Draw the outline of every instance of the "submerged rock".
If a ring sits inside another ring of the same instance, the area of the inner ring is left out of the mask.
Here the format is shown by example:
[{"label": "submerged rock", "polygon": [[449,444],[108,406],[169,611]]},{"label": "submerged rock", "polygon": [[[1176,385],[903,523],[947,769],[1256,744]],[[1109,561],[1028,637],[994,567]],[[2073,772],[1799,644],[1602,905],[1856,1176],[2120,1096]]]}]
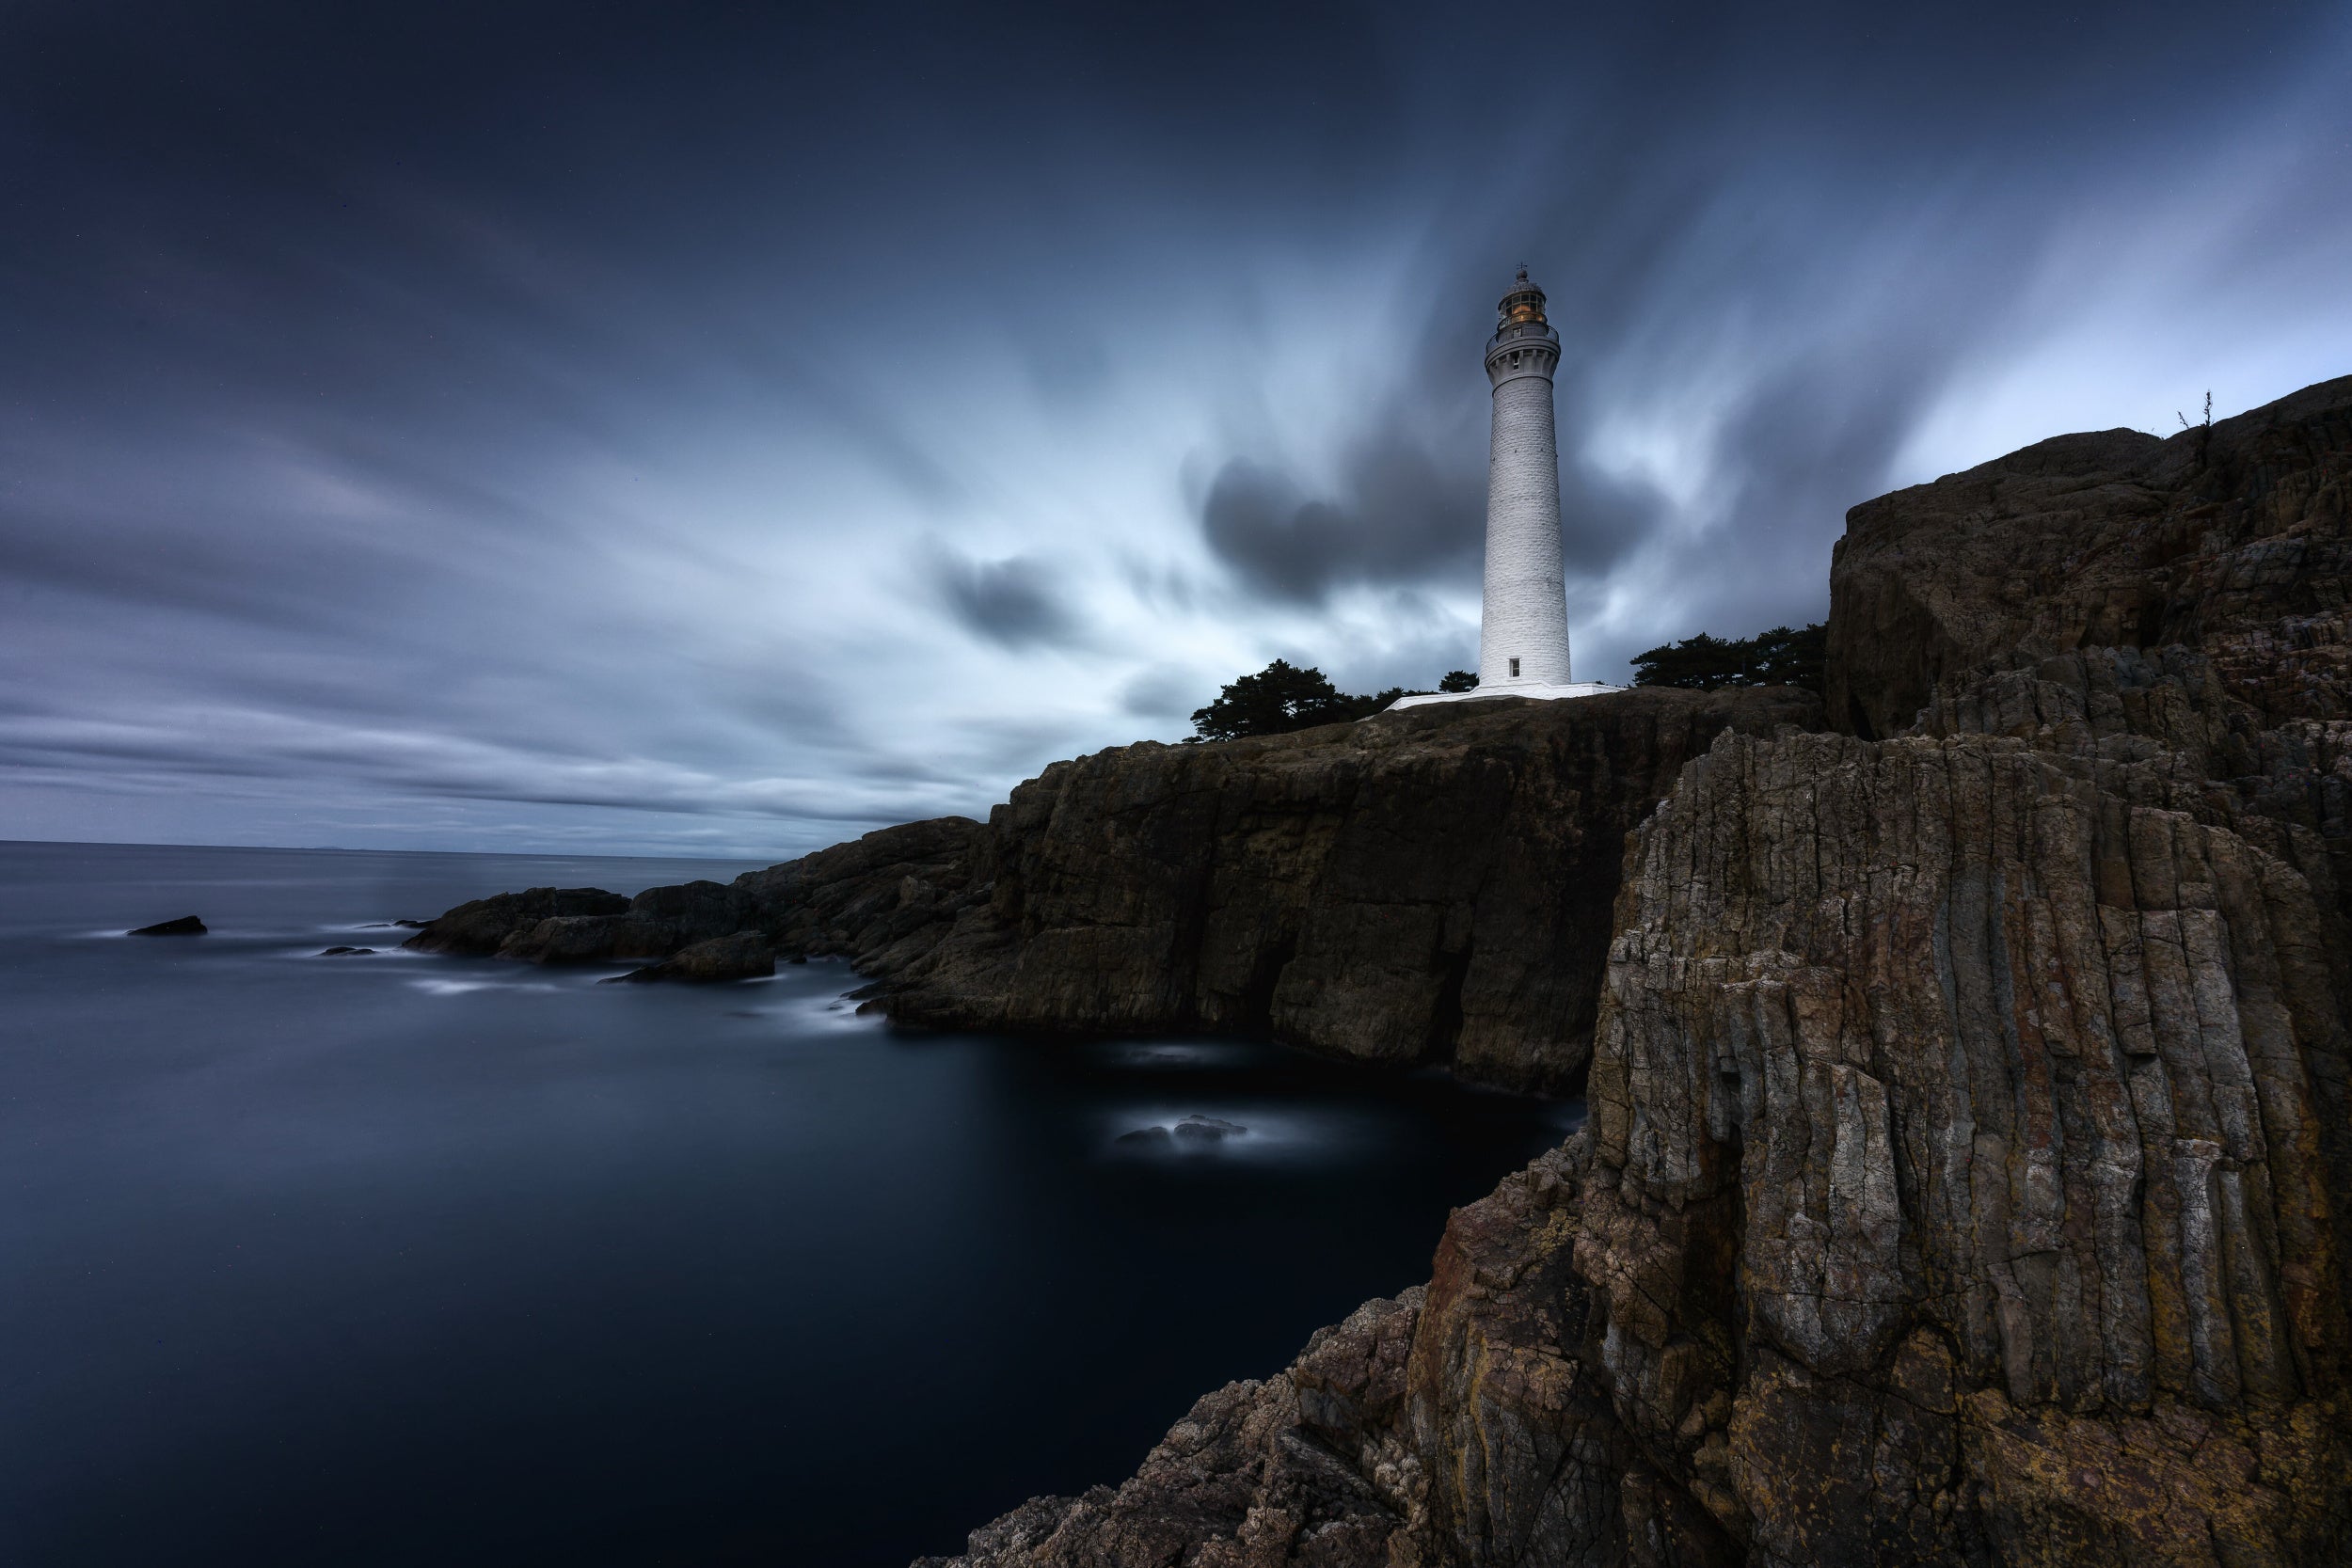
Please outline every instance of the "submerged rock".
[{"label": "submerged rock", "polygon": [[376,954],[377,950],[371,947],[344,945],[338,945],[323,949],[317,956],[325,957],[344,956],[364,956]]},{"label": "submerged rock", "polygon": [[1243,1125],[1212,1117],[1191,1115],[1173,1126],[1155,1125],[1120,1134],[1115,1141],[1123,1145],[1155,1148],[1186,1147],[1196,1148],[1210,1147],[1247,1133],[1248,1129]]},{"label": "submerged rock", "polygon": [[199,917],[190,915],[130,930],[125,934],[136,936],[188,936],[208,934],[208,928]]}]

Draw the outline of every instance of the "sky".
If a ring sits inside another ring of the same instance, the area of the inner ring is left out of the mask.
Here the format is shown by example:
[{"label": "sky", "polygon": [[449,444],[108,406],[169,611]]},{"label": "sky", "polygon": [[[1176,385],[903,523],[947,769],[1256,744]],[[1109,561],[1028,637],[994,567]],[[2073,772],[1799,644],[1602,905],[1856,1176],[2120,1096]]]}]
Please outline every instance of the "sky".
[{"label": "sky", "polygon": [[0,838],[787,857],[899,819],[985,811],[1054,758],[1190,733],[1189,712],[1276,656],[1322,668],[1345,690],[1427,687],[1475,659],[1488,408],[1480,354],[1515,265],[1530,267],[1564,341],[1557,387],[1569,618],[1579,679],[1625,679],[1632,654],[1703,630],[1731,637],[1826,615],[1828,559],[1849,506],[2059,433],[2235,414],[2352,368],[2352,7],[2313,5],[949,7],[106,4],[0,2]]}]

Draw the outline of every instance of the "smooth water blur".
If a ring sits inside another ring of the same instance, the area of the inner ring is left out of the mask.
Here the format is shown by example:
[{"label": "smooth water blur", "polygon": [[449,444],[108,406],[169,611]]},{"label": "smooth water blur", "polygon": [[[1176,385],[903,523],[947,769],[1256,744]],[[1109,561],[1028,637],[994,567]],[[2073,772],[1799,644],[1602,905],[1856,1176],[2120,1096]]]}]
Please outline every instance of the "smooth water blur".
[{"label": "smooth water blur", "polygon": [[[906,1563],[1034,1494],[1119,1481],[1201,1391],[1282,1367],[1315,1327],[1422,1277],[1445,1214],[1565,1132],[1574,1107],[1463,1091],[1440,1078],[1382,1076],[1233,1042],[1152,1040],[1076,1046],[892,1032],[839,1000],[856,978],[840,965],[787,966],[774,981],[703,989],[596,985],[604,974],[398,954],[322,958],[326,945],[395,946],[405,932],[368,925],[529,884],[638,888],[745,868],[675,861],[0,844],[0,1563]],[[1210,1147],[1120,1135],[1197,1114],[1249,1130]],[[195,912],[214,928],[202,939],[126,939],[122,929]]]}]

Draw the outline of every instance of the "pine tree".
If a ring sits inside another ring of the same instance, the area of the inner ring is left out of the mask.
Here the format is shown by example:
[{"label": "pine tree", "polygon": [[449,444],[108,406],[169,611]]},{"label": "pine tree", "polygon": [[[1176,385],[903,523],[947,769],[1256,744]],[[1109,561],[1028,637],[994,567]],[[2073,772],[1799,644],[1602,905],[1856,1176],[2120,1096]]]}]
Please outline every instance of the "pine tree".
[{"label": "pine tree", "polygon": [[1824,687],[1826,625],[1813,624],[1800,630],[1782,626],[1744,640],[1719,639],[1703,632],[1675,643],[1661,645],[1633,657],[1636,685],[1708,689],[1727,686],[1789,685],[1819,691]]}]

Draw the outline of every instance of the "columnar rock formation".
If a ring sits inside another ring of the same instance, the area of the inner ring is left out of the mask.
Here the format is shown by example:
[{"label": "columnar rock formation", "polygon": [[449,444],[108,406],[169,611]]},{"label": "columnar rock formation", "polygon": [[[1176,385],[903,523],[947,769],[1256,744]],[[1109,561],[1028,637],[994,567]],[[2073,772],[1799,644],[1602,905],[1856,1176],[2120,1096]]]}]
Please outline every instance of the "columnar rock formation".
[{"label": "columnar rock formation", "polygon": [[2352,1560],[2345,1364],[2352,1155],[2345,1090],[2352,724],[2344,720],[2352,574],[2352,379],[2184,437],[2073,436],[1854,510],[1833,579],[1833,706],[1859,734],[1722,734],[1630,844],[1597,1026],[1588,1129],[1453,1218],[1428,1283],[1322,1333],[1289,1370],[1205,1397],[1124,1486],[1033,1503],[974,1535],[962,1568],[1145,1562],[1240,1564],[2330,1564]]}]

